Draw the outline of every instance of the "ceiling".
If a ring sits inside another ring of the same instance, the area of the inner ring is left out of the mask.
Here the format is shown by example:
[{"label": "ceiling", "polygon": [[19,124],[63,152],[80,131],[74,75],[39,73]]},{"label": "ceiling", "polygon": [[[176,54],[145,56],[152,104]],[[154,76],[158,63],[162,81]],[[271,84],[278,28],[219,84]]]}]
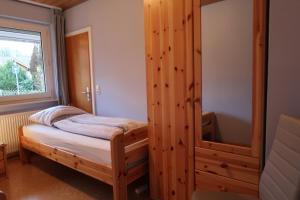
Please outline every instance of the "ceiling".
[{"label": "ceiling", "polygon": [[58,7],[63,9],[64,10],[72,7],[82,3],[88,0],[31,0],[38,3],[46,4],[52,6]]}]

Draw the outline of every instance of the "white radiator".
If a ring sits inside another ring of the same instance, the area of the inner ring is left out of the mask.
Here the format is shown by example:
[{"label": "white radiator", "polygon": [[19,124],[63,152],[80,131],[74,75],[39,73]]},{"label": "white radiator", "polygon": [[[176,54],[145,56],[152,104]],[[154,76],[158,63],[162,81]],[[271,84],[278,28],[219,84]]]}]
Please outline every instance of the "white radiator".
[{"label": "white radiator", "polygon": [[18,127],[25,125],[27,125],[30,123],[28,119],[29,116],[38,111],[29,111],[31,112],[27,112],[12,114],[4,115],[0,115],[0,142],[3,142],[7,144],[7,153],[13,153],[18,151],[19,146]]}]

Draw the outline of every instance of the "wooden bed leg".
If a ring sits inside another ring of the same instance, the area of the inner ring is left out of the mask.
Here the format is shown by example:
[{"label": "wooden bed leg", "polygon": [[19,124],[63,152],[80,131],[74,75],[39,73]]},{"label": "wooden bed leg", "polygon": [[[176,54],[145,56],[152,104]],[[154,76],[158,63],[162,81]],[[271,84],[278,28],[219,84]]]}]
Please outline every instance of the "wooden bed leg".
[{"label": "wooden bed leg", "polygon": [[20,148],[19,153],[20,159],[23,165],[24,164],[30,164],[31,162],[31,157],[32,153],[29,151],[21,147]]},{"label": "wooden bed leg", "polygon": [[31,152],[22,147],[21,140],[21,139],[23,136],[23,127],[19,127],[18,129],[19,137],[19,156],[22,163],[23,164],[30,163],[30,160]]},{"label": "wooden bed leg", "polygon": [[127,185],[126,176],[125,155],[124,134],[118,134],[113,137],[111,141],[111,157],[112,161],[113,179],[113,192],[114,200],[127,200]]}]

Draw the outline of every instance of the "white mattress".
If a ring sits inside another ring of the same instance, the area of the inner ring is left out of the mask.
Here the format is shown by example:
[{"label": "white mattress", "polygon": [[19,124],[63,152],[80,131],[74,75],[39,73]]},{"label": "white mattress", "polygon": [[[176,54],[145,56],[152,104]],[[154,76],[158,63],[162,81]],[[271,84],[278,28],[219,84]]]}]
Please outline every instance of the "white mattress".
[{"label": "white mattress", "polygon": [[24,136],[29,138],[39,143],[41,143],[75,154],[80,157],[82,157],[91,161],[102,164],[109,165],[111,164],[111,156],[110,141],[74,134],[60,130],[56,128],[51,127],[37,124],[27,126],[23,127],[23,132]]}]

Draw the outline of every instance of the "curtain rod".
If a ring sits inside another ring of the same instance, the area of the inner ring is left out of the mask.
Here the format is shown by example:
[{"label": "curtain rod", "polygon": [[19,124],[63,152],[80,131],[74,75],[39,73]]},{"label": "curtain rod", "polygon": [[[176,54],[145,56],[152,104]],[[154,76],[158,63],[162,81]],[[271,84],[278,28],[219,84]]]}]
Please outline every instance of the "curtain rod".
[{"label": "curtain rod", "polygon": [[55,6],[48,5],[43,3],[39,3],[31,0],[17,0],[17,1],[33,5],[46,8],[51,9],[63,10],[62,9],[62,8]]}]

